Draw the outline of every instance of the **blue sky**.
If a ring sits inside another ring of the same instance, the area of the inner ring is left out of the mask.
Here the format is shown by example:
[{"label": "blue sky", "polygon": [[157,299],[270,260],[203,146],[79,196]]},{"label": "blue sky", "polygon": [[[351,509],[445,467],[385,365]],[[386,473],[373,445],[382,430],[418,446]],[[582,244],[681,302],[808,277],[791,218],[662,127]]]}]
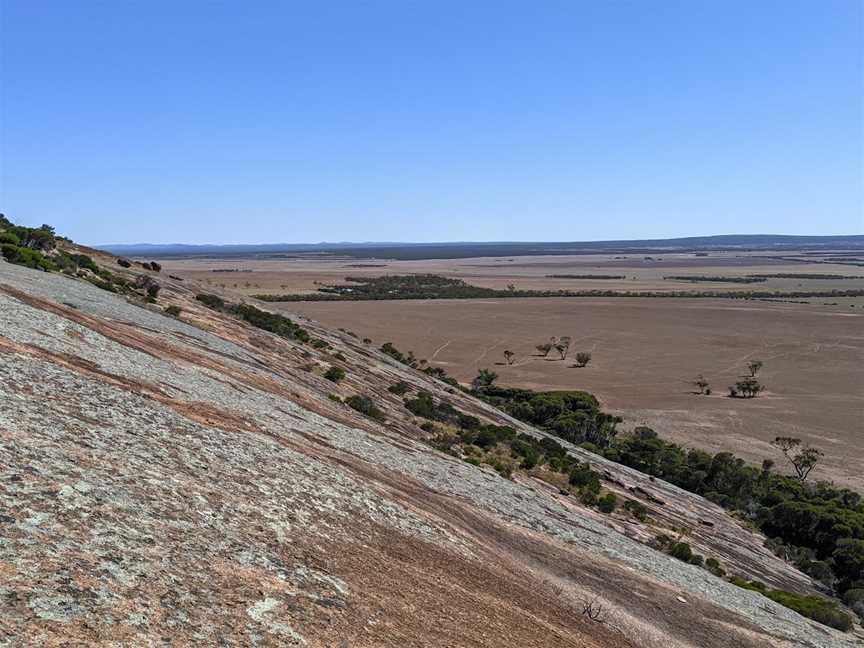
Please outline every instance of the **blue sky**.
[{"label": "blue sky", "polygon": [[578,240],[734,233],[839,234],[864,232],[864,4],[857,0],[674,0],[530,2],[484,1],[302,2],[126,2],[0,0],[2,59],[0,207],[11,219],[30,224],[53,223],[61,232],[85,243],[526,240]]}]

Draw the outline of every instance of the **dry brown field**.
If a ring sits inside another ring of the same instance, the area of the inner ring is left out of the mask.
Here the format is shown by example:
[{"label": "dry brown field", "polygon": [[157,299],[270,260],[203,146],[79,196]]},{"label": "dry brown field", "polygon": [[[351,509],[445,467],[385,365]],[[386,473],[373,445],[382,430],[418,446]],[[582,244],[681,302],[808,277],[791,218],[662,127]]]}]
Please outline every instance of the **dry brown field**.
[{"label": "dry brown field", "polygon": [[[691,253],[653,255],[650,261],[643,255],[589,255],[501,257],[458,259],[436,259],[416,261],[380,260],[325,257],[167,260],[163,263],[171,272],[217,286],[250,294],[269,294],[314,292],[322,284],[343,283],[346,277],[373,277],[388,274],[430,273],[461,279],[472,285],[502,289],[509,285],[526,290],[593,290],[668,291],[709,290],[713,291],[768,290],[794,291],[799,290],[864,289],[864,267],[836,264],[823,264],[788,261],[784,257],[805,257],[789,254],[771,256],[764,253],[717,253],[700,258]],[[709,276],[738,276],[779,273],[800,273],[846,275],[858,278],[824,280],[771,278],[764,282],[749,284],[664,280],[664,276],[696,275]],[[621,280],[564,279],[549,277],[556,274],[607,275],[625,276]]]},{"label": "dry brown field", "polygon": [[[388,340],[467,383],[482,366],[496,370],[503,384],[538,389],[584,389],[597,395],[606,410],[625,417],[624,429],[644,424],[685,445],[733,452],[752,461],[781,458],[768,442],[779,435],[800,437],[827,453],[822,467],[813,475],[864,490],[864,298],[807,298],[807,304],[720,299],[639,298],[548,298],[397,301],[269,303],[268,307],[300,315],[371,338],[376,346]],[[250,283],[247,293],[312,290],[316,282],[333,283],[348,275],[425,272],[461,277],[473,285],[527,288],[559,287],[617,289],[731,290],[863,288],[864,280],[777,280],[747,285],[663,281],[664,274],[736,275],[781,272],[864,275],[864,267],[794,263],[731,256],[696,260],[692,255],[662,255],[663,262],[596,257],[533,257],[416,261],[298,260],[166,261],[169,272],[226,285]],[[768,390],[754,400],[728,398],[728,388],[755,358],[765,363],[759,377]],[[540,358],[533,347],[553,335],[573,337],[571,359],[563,361]],[[626,274],[626,280],[551,280],[546,274],[586,273]],[[714,390],[711,396],[694,395],[693,378],[702,373]],[[593,354],[588,368],[573,367],[572,354],[583,350]],[[243,273],[212,273],[213,267],[252,269]],[[513,366],[504,364],[503,350],[516,352]],[[388,267],[345,267],[376,264]]]}]

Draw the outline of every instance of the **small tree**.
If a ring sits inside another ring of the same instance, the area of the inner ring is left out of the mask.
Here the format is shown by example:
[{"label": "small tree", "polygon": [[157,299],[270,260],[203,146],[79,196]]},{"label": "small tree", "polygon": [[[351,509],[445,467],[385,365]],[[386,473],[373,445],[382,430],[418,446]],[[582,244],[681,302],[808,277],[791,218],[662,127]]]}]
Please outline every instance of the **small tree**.
[{"label": "small tree", "polygon": [[747,366],[751,377],[755,377],[759,372],[763,366],[763,362],[759,360],[754,360],[749,362]]},{"label": "small tree", "polygon": [[507,365],[512,365],[514,360],[515,355],[512,351],[508,350],[506,350],[503,352],[506,362]]},{"label": "small tree", "polygon": [[490,387],[497,380],[498,376],[496,373],[488,369],[481,369],[472,382],[472,388],[476,391],[480,391],[485,388]]},{"label": "small tree", "polygon": [[578,352],[576,355],[576,367],[585,367],[591,360],[591,354],[587,352]]},{"label": "small tree", "polygon": [[705,394],[706,389],[709,387],[709,384],[702,374],[699,374],[693,383],[698,389],[700,394]]},{"label": "small tree", "polygon": [[549,353],[553,347],[552,343],[547,342],[539,345],[535,347],[542,357],[547,357]]},{"label": "small tree", "polygon": [[771,445],[779,449],[792,465],[796,473],[797,478],[803,482],[808,476],[817,463],[825,454],[816,448],[802,446],[801,439],[790,437],[776,437]]},{"label": "small tree", "polygon": [[561,360],[566,359],[567,354],[569,350],[571,342],[571,338],[568,336],[563,336],[553,345],[556,350],[559,354]]},{"label": "small tree", "polygon": [[766,388],[753,377],[746,377],[735,383],[734,387],[730,387],[730,396],[734,397],[738,397],[739,395],[744,398],[754,398]]}]

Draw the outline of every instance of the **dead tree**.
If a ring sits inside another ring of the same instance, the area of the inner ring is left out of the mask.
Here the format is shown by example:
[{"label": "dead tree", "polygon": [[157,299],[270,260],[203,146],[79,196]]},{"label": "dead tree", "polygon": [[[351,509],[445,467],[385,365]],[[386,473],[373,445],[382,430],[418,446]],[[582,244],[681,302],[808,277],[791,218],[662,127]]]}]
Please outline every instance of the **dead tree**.
[{"label": "dead tree", "polygon": [[562,336],[554,345],[554,347],[559,354],[561,360],[566,359],[567,354],[569,350],[571,342],[571,338],[568,336]]},{"label": "dead tree", "polygon": [[583,614],[593,621],[600,623],[605,622],[605,616],[603,613],[603,608],[602,604],[596,604],[596,597],[590,601],[583,602]]}]

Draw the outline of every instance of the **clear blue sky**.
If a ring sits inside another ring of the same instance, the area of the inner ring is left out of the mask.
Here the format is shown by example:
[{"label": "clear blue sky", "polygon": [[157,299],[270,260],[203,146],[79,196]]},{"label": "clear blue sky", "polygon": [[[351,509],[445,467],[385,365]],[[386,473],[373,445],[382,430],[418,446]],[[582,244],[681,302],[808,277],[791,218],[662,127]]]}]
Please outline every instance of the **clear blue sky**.
[{"label": "clear blue sky", "polygon": [[0,211],[25,224],[53,223],[61,232],[85,243],[526,240],[577,240],[733,233],[841,234],[864,232],[864,18],[861,0],[611,0],[525,1],[262,2],[2,0],[2,165]]}]

